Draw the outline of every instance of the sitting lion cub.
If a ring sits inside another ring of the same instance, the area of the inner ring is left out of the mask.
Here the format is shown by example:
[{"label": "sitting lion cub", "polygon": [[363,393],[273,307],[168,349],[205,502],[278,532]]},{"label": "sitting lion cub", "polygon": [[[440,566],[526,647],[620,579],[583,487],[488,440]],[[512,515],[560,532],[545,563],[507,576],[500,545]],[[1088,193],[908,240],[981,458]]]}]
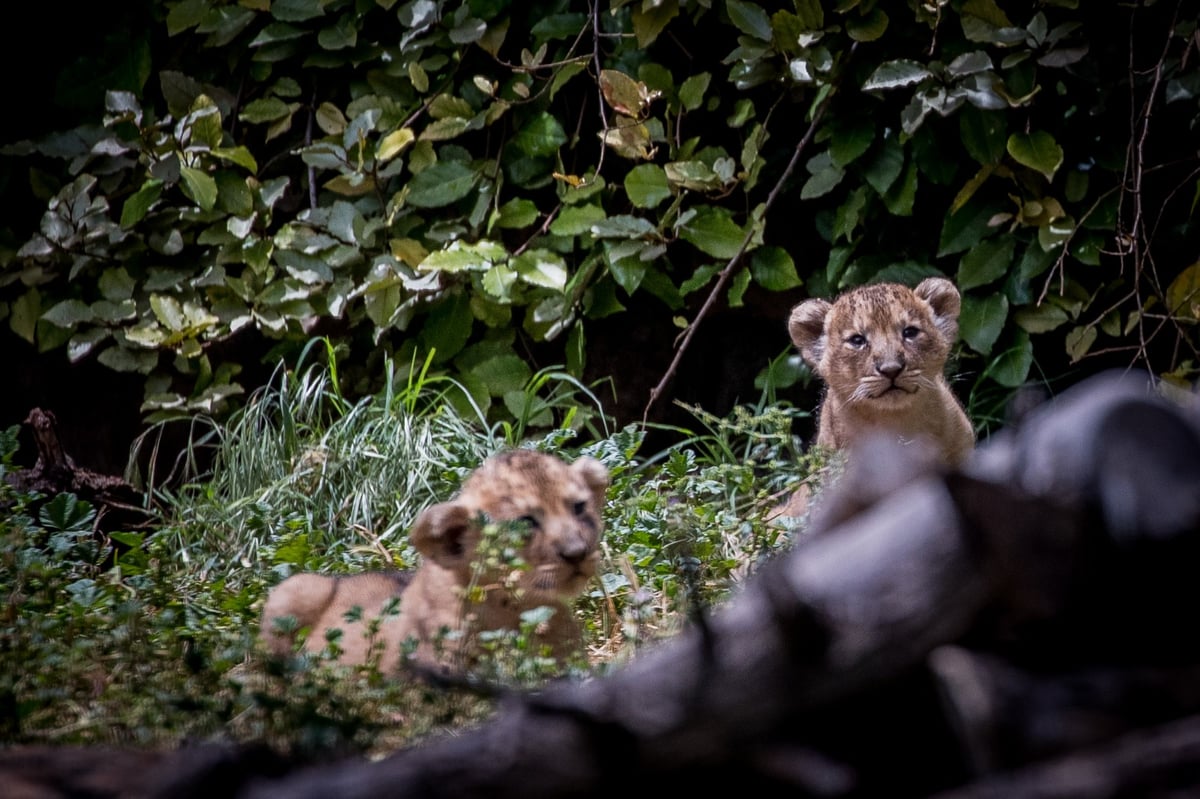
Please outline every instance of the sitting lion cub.
[{"label": "sitting lion cub", "polygon": [[931,276],[912,289],[892,282],[856,287],[831,302],[820,299],[805,300],[792,310],[788,324],[789,333],[803,359],[825,383],[825,392],[819,408],[816,446],[845,451],[874,433],[886,433],[906,442],[923,439],[947,465],[960,466],[975,449],[975,432],[964,410],[943,376],[947,358],[957,336],[961,297],[952,281]]},{"label": "sitting lion cub", "polygon": [[[963,465],[975,447],[975,432],[964,410],[945,380],[944,371],[949,352],[956,339],[961,300],[957,288],[946,278],[926,278],[914,290],[895,282],[866,285],[849,290],[832,302],[812,298],[793,307],[788,323],[789,335],[805,361],[826,385],[818,411],[817,447],[848,453],[857,445],[881,434],[920,447],[922,461],[953,466]],[[768,520],[801,517],[808,511],[810,490],[803,485],[768,513]]]},{"label": "sitting lion cub", "polygon": [[[427,507],[418,517],[409,535],[423,559],[415,572],[383,572],[341,576],[301,573],[287,578],[270,592],[264,607],[261,635],[269,650],[281,657],[294,651],[294,631],[310,628],[303,649],[318,653],[327,646],[327,631],[341,629],[339,663],[364,664],[378,651],[380,671],[392,672],[410,657],[418,666],[456,672],[471,666],[479,632],[518,629],[522,612],[547,605],[554,614],[536,629],[534,645],[545,644],[560,662],[582,651],[582,634],[569,605],[597,570],[608,471],[599,461],[585,456],[568,465],[554,456],[529,450],[511,450],[491,457],[469,476],[455,500]],[[484,540],[485,526],[497,534],[497,541]],[[347,613],[360,607],[360,618],[347,621]],[[379,625],[372,636],[367,623]],[[278,623],[287,616],[295,623]]]}]

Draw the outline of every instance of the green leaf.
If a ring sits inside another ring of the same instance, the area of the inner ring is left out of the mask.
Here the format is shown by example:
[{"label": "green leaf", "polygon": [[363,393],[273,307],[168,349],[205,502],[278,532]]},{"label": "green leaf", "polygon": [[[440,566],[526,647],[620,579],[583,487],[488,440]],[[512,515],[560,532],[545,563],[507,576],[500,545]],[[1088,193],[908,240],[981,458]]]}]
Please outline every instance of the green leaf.
[{"label": "green leaf", "polygon": [[730,259],[740,251],[747,234],[731,219],[727,210],[703,205],[697,212],[680,230],[680,237],[689,242],[708,255],[722,259]]},{"label": "green leaf", "polygon": [[197,25],[204,19],[210,8],[210,0],[183,0],[170,6],[166,19],[168,36],[173,36]]},{"label": "green leaf", "polygon": [[490,395],[500,397],[510,392],[521,392],[533,374],[527,363],[510,349],[508,352],[497,352],[473,366],[468,372],[484,385]]},{"label": "green leaf", "polygon": [[567,266],[559,255],[543,249],[528,250],[511,260],[511,266],[521,279],[530,284],[560,292],[565,288],[567,277]]},{"label": "green leaf", "polygon": [[881,196],[888,191],[902,171],[905,161],[904,149],[897,135],[889,135],[865,168],[863,175],[868,184]]},{"label": "green leaf", "polygon": [[891,214],[895,216],[912,216],[919,176],[916,164],[910,162],[904,173],[904,179],[892,186],[882,197],[885,204]]},{"label": "green leaf", "polygon": [[919,62],[903,59],[898,59],[880,64],[865,81],[862,87],[862,91],[885,90],[913,85],[934,76],[933,72]]},{"label": "green leaf", "polygon": [[856,42],[871,42],[880,39],[885,33],[889,23],[889,19],[886,13],[878,7],[874,7],[862,17],[848,17],[846,21],[846,31],[850,38]]},{"label": "green leaf", "polygon": [[450,244],[446,249],[429,253],[416,268],[421,272],[443,271],[452,273],[464,271],[486,271],[495,264],[507,260],[508,252],[504,247],[493,242],[482,240],[473,244],[458,240]]},{"label": "green leaf", "polygon": [[549,232],[559,236],[576,236],[588,234],[592,231],[593,226],[605,220],[606,216],[603,208],[598,205],[590,204],[566,207],[551,224]]},{"label": "green leaf", "polygon": [[217,147],[212,150],[212,154],[216,157],[235,164],[244,168],[251,173],[256,173],[258,169],[256,160],[247,148],[241,145],[230,148]]},{"label": "green leaf", "polygon": [[770,291],[785,291],[800,286],[802,282],[797,273],[794,261],[789,253],[781,247],[765,246],[756,250],[752,255],[750,262],[750,271],[756,283]]},{"label": "green leaf", "polygon": [[657,206],[672,195],[670,184],[663,168],[653,164],[640,164],[627,172],[624,182],[624,188],[634,206],[649,209]]},{"label": "green leaf", "polygon": [[468,297],[462,292],[451,296],[435,306],[430,312],[426,322],[422,327],[419,338],[424,348],[434,352],[433,360],[437,363],[447,362],[461,350],[469,338],[473,327],[474,317],[471,311]]},{"label": "green leaf", "polygon": [[358,30],[355,19],[352,15],[343,15],[331,26],[324,28],[319,32],[317,41],[321,48],[329,51],[353,47],[357,44]]},{"label": "green leaf", "polygon": [[961,291],[989,284],[1005,275],[1012,263],[1016,240],[1008,236],[1001,236],[982,241],[966,253],[960,261],[956,282]]},{"label": "green leaf", "polygon": [[772,32],[770,20],[760,5],[744,2],[740,0],[727,0],[726,9],[731,22],[744,33],[764,42],[772,42]]},{"label": "green leaf", "polygon": [[1076,326],[1068,332],[1065,338],[1065,347],[1072,364],[1077,362],[1087,354],[1096,340],[1098,335],[1096,327],[1092,325]]},{"label": "green leaf", "polygon": [[679,5],[678,0],[668,0],[664,2],[660,2],[637,4],[633,6],[632,21],[633,29],[639,48],[644,50],[652,44],[671,19],[679,14]]},{"label": "green leaf", "polygon": [[1041,173],[1050,181],[1063,161],[1063,151],[1052,135],[1044,131],[1034,131],[1030,133],[1019,133],[1011,135],[1007,142],[1007,151],[1017,162]]},{"label": "green leaf", "polygon": [[855,119],[851,122],[845,122],[831,125],[831,137],[828,151],[834,165],[843,168],[853,162],[867,151],[874,140],[875,134],[875,119]]},{"label": "green leaf", "polygon": [[31,344],[36,341],[36,329],[38,320],[41,315],[41,299],[40,294],[35,288],[31,288],[13,302],[9,322],[10,328],[19,336]]},{"label": "green leaf", "polygon": [[535,203],[528,199],[516,198],[506,203],[500,207],[491,223],[495,227],[506,229],[522,229],[535,223],[539,217],[539,212]]},{"label": "green leaf", "polygon": [[982,298],[971,294],[965,294],[962,298],[962,306],[959,321],[960,338],[975,351],[983,355],[989,355],[1007,320],[1008,305],[1007,297],[1000,292]]},{"label": "green leaf", "polygon": [[554,155],[562,145],[566,144],[568,139],[559,121],[548,112],[540,112],[524,123],[512,140],[512,145],[521,153],[530,157],[544,157]]},{"label": "green leaf", "polygon": [[946,217],[942,228],[937,256],[940,257],[967,250],[975,246],[988,235],[994,232],[989,223],[994,215],[1008,209],[998,203],[975,198],[965,204],[962,208]]},{"label": "green leaf", "polygon": [[833,190],[841,181],[845,175],[844,171],[836,166],[828,152],[823,152],[810,159],[806,166],[811,175],[802,188],[800,196],[802,200],[812,199],[823,196]]},{"label": "green leaf", "polygon": [[382,138],[377,147],[376,156],[381,163],[385,163],[393,158],[415,141],[415,135],[411,128],[405,127],[393,131]]},{"label": "green leaf", "polygon": [[1010,388],[1016,388],[1024,384],[1028,376],[1033,360],[1032,346],[1028,334],[1018,329],[1014,345],[998,356],[988,367],[987,374],[1000,385]]},{"label": "green leaf", "polygon": [[204,211],[211,211],[215,205],[218,193],[215,179],[204,171],[191,167],[182,167],[180,171],[184,193]]},{"label": "green leaf", "polygon": [[474,188],[478,180],[478,174],[467,165],[457,161],[439,162],[414,176],[409,185],[408,204],[422,208],[435,208],[449,205],[467,196]]},{"label": "green leaf", "polygon": [[711,82],[711,73],[705,72],[690,76],[679,86],[679,100],[684,109],[688,111],[698,110],[703,103]]},{"label": "green leaf", "polygon": [[1070,317],[1066,309],[1057,304],[1049,302],[1044,302],[1039,305],[1018,308],[1013,315],[1014,322],[1021,328],[1030,333],[1036,334],[1050,331],[1069,321]]},{"label": "green leaf", "polygon": [[1006,151],[1006,119],[1003,113],[992,111],[985,111],[969,105],[958,112],[960,136],[964,146],[970,156],[983,165],[997,165]]},{"label": "green leaf", "polygon": [[1200,319],[1200,262],[1196,262],[1184,269],[1173,279],[1166,292],[1166,298],[1167,310],[1170,315],[1178,319]]},{"label": "green leaf", "polygon": [[292,113],[290,105],[277,97],[267,97],[251,101],[240,112],[238,118],[243,121],[252,124],[258,124],[271,122],[286,118]]},{"label": "green leaf", "polygon": [[270,6],[271,15],[278,20],[288,22],[299,22],[323,16],[324,12],[322,0],[273,0]]},{"label": "green leaf", "polygon": [[161,195],[163,184],[161,180],[150,178],[145,181],[139,190],[128,198],[122,208],[120,223],[121,227],[127,229],[141,221]]},{"label": "green leaf", "polygon": [[59,302],[49,309],[41,316],[43,320],[62,328],[73,328],[79,324],[94,321],[94,313],[89,305],[79,300],[70,299]]}]

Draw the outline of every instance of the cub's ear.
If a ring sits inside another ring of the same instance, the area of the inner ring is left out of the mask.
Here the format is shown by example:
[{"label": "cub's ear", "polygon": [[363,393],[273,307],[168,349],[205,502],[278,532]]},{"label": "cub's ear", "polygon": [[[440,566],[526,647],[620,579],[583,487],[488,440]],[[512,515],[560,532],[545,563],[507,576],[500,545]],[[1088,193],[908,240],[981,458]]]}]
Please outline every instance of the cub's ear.
[{"label": "cub's ear", "polygon": [[792,309],[788,323],[788,331],[803,360],[816,372],[826,346],[825,321],[832,306],[829,302],[821,299],[810,299],[799,304]]},{"label": "cub's ear", "polygon": [[606,498],[606,491],[610,481],[610,476],[608,470],[599,460],[586,456],[577,459],[570,468],[578,474],[595,496],[596,509],[603,510]]},{"label": "cub's ear", "polygon": [[470,556],[469,546],[480,534],[474,523],[469,510],[463,505],[456,502],[446,502],[427,507],[417,518],[410,532],[410,542],[424,556],[446,568],[453,569],[468,565]]},{"label": "cub's ear", "polygon": [[958,322],[961,306],[961,299],[959,291],[951,281],[945,278],[931,277],[921,281],[914,290],[915,295],[929,304],[934,312],[934,322],[948,343],[953,344],[958,335]]}]

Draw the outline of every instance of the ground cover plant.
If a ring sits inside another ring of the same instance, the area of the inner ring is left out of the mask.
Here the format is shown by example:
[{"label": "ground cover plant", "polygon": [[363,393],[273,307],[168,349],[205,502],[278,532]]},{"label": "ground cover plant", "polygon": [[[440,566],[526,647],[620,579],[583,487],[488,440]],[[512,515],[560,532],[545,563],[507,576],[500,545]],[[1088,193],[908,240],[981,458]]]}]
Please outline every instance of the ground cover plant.
[{"label": "ground cover plant", "polygon": [[[6,514],[0,522],[0,585],[5,585],[5,623],[0,635],[0,691],[4,739],[19,742],[115,742],[164,747],[185,739],[260,740],[293,752],[382,751],[487,717],[500,690],[532,688],[548,677],[544,661],[528,650],[520,632],[491,643],[492,655],[476,680],[450,689],[387,679],[371,666],[348,675],[302,658],[281,662],[267,659],[255,641],[261,598],[280,578],[300,568],[339,573],[416,563],[404,533],[423,505],[449,496],[466,473],[501,446],[531,446],[572,459],[586,453],[603,461],[612,474],[602,572],[576,606],[586,631],[588,657],[563,678],[586,679],[635,657],[640,648],[677,633],[690,614],[723,601],[756,566],[788,543],[791,534],[763,519],[783,491],[820,467],[814,456],[800,457],[792,433],[795,412],[784,404],[763,402],[720,419],[695,408],[696,429],[680,432],[680,443],[660,452],[643,453],[644,431],[634,426],[612,430],[595,395],[577,382],[532,382],[529,396],[558,420],[535,434],[509,423],[487,425],[482,415],[464,416],[449,401],[443,380],[402,379],[388,364],[387,390],[351,404],[337,391],[337,351],[326,341],[317,341],[307,364],[281,372],[238,415],[207,430],[178,473],[149,485],[160,517],[156,530],[98,538],[93,531],[94,508],[70,495],[39,497],[0,483]],[[0,437],[2,463],[11,470],[18,439],[14,427]]]}]

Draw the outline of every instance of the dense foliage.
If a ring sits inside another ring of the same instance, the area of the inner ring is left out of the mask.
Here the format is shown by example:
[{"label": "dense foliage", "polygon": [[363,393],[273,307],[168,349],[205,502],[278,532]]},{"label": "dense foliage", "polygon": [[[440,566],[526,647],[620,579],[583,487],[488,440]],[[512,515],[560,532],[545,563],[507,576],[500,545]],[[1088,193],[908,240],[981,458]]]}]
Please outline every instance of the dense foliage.
[{"label": "dense foliage", "polygon": [[[346,748],[383,752],[431,732],[472,722],[492,711],[495,689],[540,683],[549,673],[523,631],[488,641],[488,654],[468,690],[449,691],[415,681],[387,679],[372,665],[344,674],[304,659],[271,660],[255,640],[265,592],[286,575],[305,568],[334,574],[415,565],[416,554],[403,536],[423,506],[449,496],[480,461],[500,447],[517,445],[514,427],[459,416],[444,402],[446,383],[436,378],[348,403],[325,365],[312,365],[296,373],[280,373],[226,424],[211,427],[203,471],[188,470],[179,489],[159,494],[161,515],[152,531],[102,533],[95,508],[72,494],[37,495],[8,480],[17,446],[17,427],[0,432],[0,614],[0,742],[114,742],[156,747],[209,738],[265,741],[285,750],[307,752]],[[612,473],[600,574],[576,604],[590,656],[565,676],[582,678],[628,660],[643,646],[677,632],[686,616],[722,600],[763,561],[792,538],[763,519],[781,492],[820,465],[792,451],[791,419],[776,408],[741,408],[728,419],[698,416],[702,432],[675,448],[646,456],[639,428],[605,429],[587,444],[565,426],[523,443],[573,460],[584,453],[602,460]]]},{"label": "dense foliage", "polygon": [[454,377],[490,419],[522,417],[541,427],[554,420],[519,406],[537,369],[554,364],[579,379],[586,375],[590,325],[648,297],[683,330],[682,349],[714,301],[737,306],[758,290],[819,295],[869,280],[947,274],[965,291],[959,385],[979,426],[988,428],[1012,390],[1029,380],[1069,379],[1076,365],[1136,364],[1181,383],[1197,372],[1196,149],[1189,143],[1200,115],[1195,9],[1180,0],[1128,4],[975,0],[749,3],[742,0],[584,3],[493,0],[180,0],[148,7],[157,17],[138,42],[109,56],[112,79],[103,114],[70,131],[9,145],[4,153],[36,162],[33,187],[47,203],[38,231],[11,231],[15,244],[0,254],[0,311],[12,332],[41,349],[145,375],[147,418],[227,411],[252,348],[215,346],[256,331],[292,353],[319,332],[349,350],[342,376],[353,395],[371,393],[381,359]]}]

